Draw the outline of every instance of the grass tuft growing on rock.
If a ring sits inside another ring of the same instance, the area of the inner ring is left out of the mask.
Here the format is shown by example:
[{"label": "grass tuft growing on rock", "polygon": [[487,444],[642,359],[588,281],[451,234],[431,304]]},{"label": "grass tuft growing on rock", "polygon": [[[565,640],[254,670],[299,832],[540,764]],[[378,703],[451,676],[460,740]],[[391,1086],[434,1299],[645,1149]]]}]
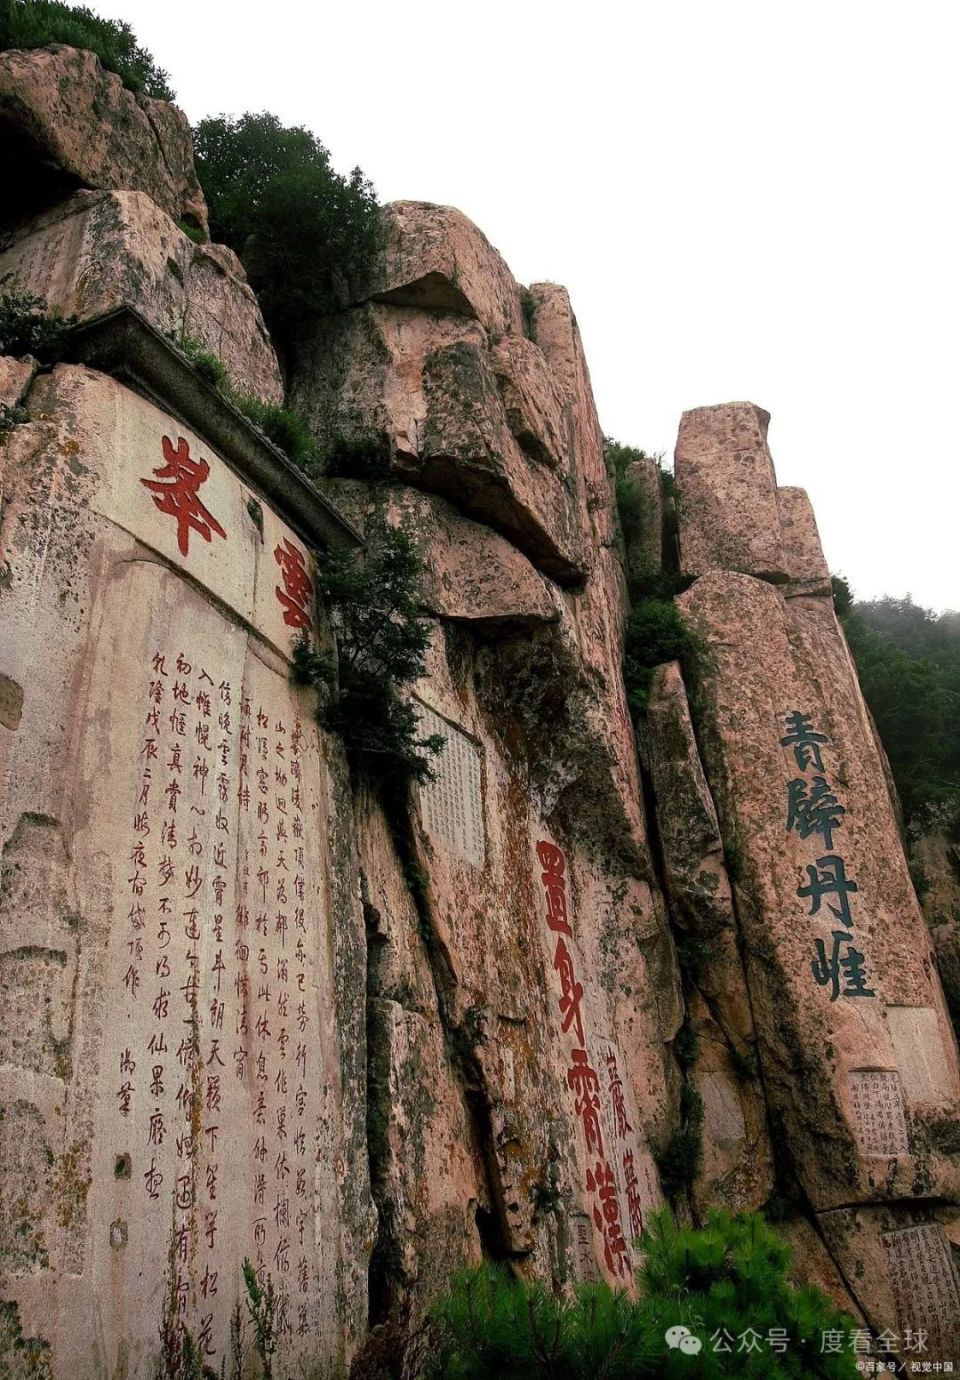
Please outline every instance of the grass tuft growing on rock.
[{"label": "grass tuft growing on rock", "polygon": [[189,336],[183,336],[178,344],[198,375],[234,403],[247,418],[300,469],[309,472],[317,467],[318,449],[308,424],[301,415],[278,404],[265,402],[251,395],[238,391],[231,379],[225,365],[217,356],[207,350],[199,340]]}]

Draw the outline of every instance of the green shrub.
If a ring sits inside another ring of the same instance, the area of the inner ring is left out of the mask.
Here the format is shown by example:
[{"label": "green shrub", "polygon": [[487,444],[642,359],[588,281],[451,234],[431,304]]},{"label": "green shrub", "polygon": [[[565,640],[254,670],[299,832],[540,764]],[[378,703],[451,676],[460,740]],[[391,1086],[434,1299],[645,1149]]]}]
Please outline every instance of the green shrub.
[{"label": "green shrub", "polygon": [[294,677],[322,690],[321,722],[341,736],[353,763],[372,777],[390,782],[431,779],[430,758],[442,749],[444,739],[438,735],[420,736],[418,711],[398,691],[422,677],[429,633],[420,611],[418,591],[421,566],[419,556],[406,534],[382,521],[368,523],[365,546],[360,550],[331,550],[317,555],[317,590],[332,615],[337,636],[338,667],[302,642],[294,648]]},{"label": "green shrub", "polygon": [[61,358],[66,335],[76,322],[76,317],[65,318],[57,312],[49,310],[44,299],[35,295],[5,292],[0,295],[0,355],[20,356],[30,354],[44,364],[54,363]]},{"label": "green shrub", "polygon": [[179,341],[179,347],[186,356],[199,376],[212,386],[229,396],[233,396],[233,390],[227,369],[220,358],[207,350],[201,341],[185,334]]},{"label": "green shrub", "polygon": [[275,115],[247,113],[236,119],[220,116],[203,119],[193,132],[198,175],[207,200],[212,237],[231,246],[241,256],[270,326],[286,342],[308,317],[342,306],[347,289],[364,281],[380,242],[378,206],[373,186],[357,168],[346,178],[333,171],[328,150],[304,127],[283,127]]},{"label": "green shrub", "polygon": [[653,672],[657,665],[674,660],[688,658],[697,652],[699,645],[672,600],[653,597],[640,598],[631,611],[626,622],[624,637],[623,672],[628,702],[636,718],[646,711]]},{"label": "green shrub", "polygon": [[620,444],[610,437],[604,437],[604,455],[608,472],[614,481],[616,504],[624,537],[629,544],[632,535],[641,527],[644,511],[644,496],[641,488],[628,474],[629,466],[637,461],[650,458],[645,451]]},{"label": "green shrub", "polygon": [[[604,1284],[580,1284],[572,1297],[554,1295],[541,1283],[516,1281],[502,1267],[486,1266],[455,1276],[449,1291],[432,1307],[436,1339],[430,1374],[450,1380],[647,1380],[705,1380],[732,1375],[803,1380],[854,1380],[858,1373],[848,1338],[854,1319],[840,1312],[819,1290],[794,1288],[787,1279],[791,1253],[757,1213],[740,1217],[715,1212],[704,1230],[678,1229],[667,1211],[653,1217],[644,1236],[645,1263],[639,1274],[637,1300]],[[701,1340],[702,1348],[696,1355],[668,1346],[666,1330],[680,1326]],[[841,1354],[821,1352],[823,1332],[840,1332],[845,1340]],[[783,1351],[770,1346],[771,1328],[782,1341]],[[760,1339],[745,1350],[741,1343],[747,1335]],[[716,1351],[716,1345],[730,1345],[730,1351]]]},{"label": "green shrub", "polygon": [[189,220],[181,219],[177,223],[179,228],[190,240],[199,245],[208,243],[208,236],[200,226],[192,224]]},{"label": "green shrub", "polygon": [[272,1380],[272,1358],[279,1341],[277,1326],[277,1312],[279,1300],[271,1278],[268,1274],[265,1286],[260,1283],[254,1267],[246,1257],[242,1264],[242,1274],[245,1288],[248,1314],[254,1330],[254,1348],[259,1358],[263,1380]]},{"label": "green shrub", "polygon": [[0,4],[0,50],[37,48],[52,44],[63,44],[94,52],[105,68],[117,74],[130,91],[166,100],[175,98],[166,72],[156,66],[150,53],[139,45],[129,24],[123,21],[101,18],[85,6],[73,7],[55,0],[3,0]]},{"label": "green shrub", "polygon": [[247,394],[234,397],[238,407],[293,463],[308,473],[316,467],[317,457],[317,446],[307,422],[301,415],[277,404],[266,403]]},{"label": "green shrub", "polygon": [[315,468],[317,460],[317,446],[307,423],[300,415],[277,404],[264,402],[252,395],[238,393],[223,362],[215,355],[207,351],[201,342],[190,336],[182,336],[179,346],[199,376],[233,402],[252,423],[297,466],[307,472]]},{"label": "green shrub", "polygon": [[29,422],[30,416],[28,410],[21,406],[4,403],[0,403],[0,437],[17,425]]},{"label": "green shrub", "polygon": [[703,1106],[702,1097],[693,1084],[685,1079],[680,1089],[680,1123],[670,1136],[664,1148],[656,1157],[661,1184],[665,1196],[673,1201],[689,1190],[696,1177],[702,1156],[703,1138]]},{"label": "green shrub", "polygon": [[390,471],[391,448],[389,439],[385,433],[359,430],[350,432],[335,432],[325,447],[323,466],[325,473],[331,477],[361,479],[371,483],[386,478]]}]

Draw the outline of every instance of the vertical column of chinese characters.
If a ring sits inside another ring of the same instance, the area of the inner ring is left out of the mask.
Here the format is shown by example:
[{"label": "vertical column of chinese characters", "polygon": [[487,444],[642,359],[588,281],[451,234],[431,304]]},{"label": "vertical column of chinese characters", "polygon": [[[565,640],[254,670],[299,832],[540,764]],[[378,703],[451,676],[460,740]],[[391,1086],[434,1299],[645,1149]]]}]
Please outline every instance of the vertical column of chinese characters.
[{"label": "vertical column of chinese characters", "polygon": [[254,855],[251,861],[251,892],[253,915],[253,943],[256,955],[254,968],[250,1039],[254,1073],[254,1150],[253,1223],[257,1276],[264,1282],[269,1271],[266,1249],[268,1234],[267,1176],[272,1162],[273,1129],[269,1122],[268,1089],[273,1076],[270,1057],[271,1021],[271,978],[268,952],[273,893],[271,869],[269,739],[269,719],[260,705],[253,723],[252,794],[256,802],[253,825],[256,829]]},{"label": "vertical column of chinese characters", "polygon": [[250,778],[252,749],[252,708],[249,696],[244,689],[241,695],[239,721],[237,792],[237,844],[233,950],[236,967],[233,986],[235,1000],[233,1070],[241,1085],[245,1084],[249,1061],[249,1015],[251,995],[249,970],[250,952],[251,862],[249,849],[242,845],[248,834],[251,802]]},{"label": "vertical column of chinese characters", "polygon": [[858,891],[857,883],[847,877],[845,860],[833,851],[833,834],[842,826],[846,809],[839,801],[826,777],[822,749],[831,740],[814,728],[811,715],[795,710],[784,716],[787,732],[780,740],[782,746],[792,749],[796,765],[803,775],[788,782],[786,833],[796,831],[802,840],[819,834],[823,853],[805,868],[809,882],[796,888],[798,897],[811,899],[810,916],[819,915],[823,897],[834,898],[827,908],[833,918],[832,945],[829,955],[823,938],[815,938],[815,958],[811,964],[813,976],[819,986],[830,988],[830,1000],[834,1001],[841,995],[848,998],[875,997],[874,989],[868,988],[864,953],[854,946],[852,932],[854,925],[849,896]]},{"label": "vertical column of chinese characters", "polygon": [[308,1048],[310,1039],[307,985],[307,931],[305,913],[305,853],[303,801],[303,726],[298,716],[293,722],[289,746],[289,764],[290,844],[294,870],[293,882],[294,960],[293,974],[295,1010],[294,1064],[296,1128],[294,1134],[294,1198],[297,1247],[297,1270],[296,1283],[297,1305],[296,1332],[299,1337],[306,1336],[310,1330],[307,1299],[311,1286],[308,1230],[309,1226],[307,1155],[308,1150],[307,1113],[312,1100],[308,1093]]},{"label": "vertical column of chinese characters", "polygon": [[[207,822],[208,855],[204,865],[207,891],[204,926],[204,948],[207,958],[205,993],[206,1016],[199,1089],[202,1096],[204,1171],[201,1185],[204,1268],[200,1281],[201,1313],[198,1343],[206,1356],[214,1353],[212,1342],[213,1310],[218,1291],[218,1270],[214,1268],[220,1228],[220,1153],[226,1061],[223,1052],[229,977],[229,947],[225,929],[225,901],[232,890],[228,876],[234,865],[230,813],[234,790],[231,774],[235,757],[236,712],[232,682],[220,680],[213,695],[212,679],[202,670],[200,674],[210,685],[198,699],[197,728],[207,727],[206,744],[212,762],[197,761],[203,785],[203,803],[194,807]],[[213,814],[213,829],[209,828],[209,815]]]},{"label": "vertical column of chinese characters", "polygon": [[274,1167],[274,1200],[272,1206],[276,1244],[273,1256],[273,1266],[277,1283],[277,1328],[282,1335],[291,1331],[290,1309],[291,1231],[290,1195],[292,1168],[290,1156],[291,1122],[289,1114],[289,1098],[291,1081],[292,1027],[290,1000],[290,964],[294,943],[290,919],[295,899],[291,861],[288,755],[288,729],[281,718],[276,718],[273,734],[273,795],[274,829],[273,846],[277,1004],[275,1014],[277,1025],[274,1035],[277,1069],[274,1079],[274,1121],[277,1152]]},{"label": "vertical column of chinese characters", "polygon": [[599,1078],[590,1063],[582,1010],[584,988],[577,980],[573,955],[565,940],[573,938],[566,905],[566,860],[562,851],[547,841],[537,843],[537,854],[543,869],[541,879],[547,902],[546,919],[548,928],[557,935],[553,967],[559,978],[561,995],[558,1005],[562,1016],[562,1029],[574,1042],[567,1077],[568,1085],[575,1097],[575,1114],[581,1124],[591,1165],[586,1175],[586,1189],[594,1198],[593,1213],[595,1225],[602,1235],[605,1261],[609,1273],[630,1278],[630,1260],[623,1232],[614,1172],[605,1154],[600,1116]]},{"label": "vertical column of chinese characters", "polygon": [[627,1138],[633,1129],[627,1118],[622,1081],[619,1074],[616,1052],[612,1046],[607,1048],[606,1060],[608,1080],[608,1091],[613,1113],[614,1138],[618,1144],[616,1153],[621,1162],[629,1216],[631,1239],[636,1242],[642,1235],[643,1225],[640,1188],[636,1172],[633,1151],[627,1144]]},{"label": "vertical column of chinese characters", "polygon": [[[139,1032],[153,1024],[146,1008],[155,1000],[155,984],[169,969],[167,958],[158,951],[156,934],[163,878],[157,864],[158,803],[162,769],[162,720],[168,691],[165,656],[158,650],[153,656],[148,682],[136,797],[133,805],[126,885],[128,898],[125,966],[121,997],[126,1029]],[[157,1034],[153,1029],[140,1047],[134,1034],[119,1055],[119,1084],[116,1095],[118,1112],[127,1124],[142,1107],[147,1115],[146,1146],[153,1147],[143,1179],[148,1202],[159,1202],[164,1178],[156,1153],[163,1131],[146,1110],[152,1084],[151,1066],[165,1047],[162,1026]]]},{"label": "vertical column of chinese characters", "polygon": [[200,1157],[199,1034],[200,941],[201,937],[202,845],[196,827],[198,816],[189,808],[192,799],[194,718],[199,679],[182,649],[177,655],[170,687],[164,756],[167,774],[163,789],[164,817],[161,832],[162,856],[159,863],[162,882],[158,943],[164,959],[158,978],[165,984],[157,994],[155,1014],[164,1027],[158,1034],[158,1062],[152,1070],[155,1083],[178,1087],[163,1134],[175,1136],[176,1158],[173,1190],[176,1275],[175,1288],[180,1311],[186,1311],[190,1289],[190,1263],[196,1253],[199,1237],[196,1181]]}]

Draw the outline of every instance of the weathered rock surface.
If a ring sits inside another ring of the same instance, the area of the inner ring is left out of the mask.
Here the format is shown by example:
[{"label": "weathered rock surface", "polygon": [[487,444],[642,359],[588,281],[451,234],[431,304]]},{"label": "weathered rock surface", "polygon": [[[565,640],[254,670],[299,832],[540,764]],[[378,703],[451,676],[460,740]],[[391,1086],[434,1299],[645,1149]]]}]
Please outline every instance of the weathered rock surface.
[{"label": "weathered rock surface", "polygon": [[[327,318],[300,345],[292,373],[291,399],[323,436],[385,434],[392,454],[391,469],[398,480],[445,496],[469,516],[502,533],[549,575],[569,581],[582,574],[582,558],[564,474],[541,458],[557,448],[552,431],[526,451],[513,435],[495,367],[507,368],[490,353],[488,336],[480,325],[460,314],[431,312],[373,303]],[[543,399],[529,398],[515,425],[528,428],[536,416],[554,417],[558,405],[552,384]],[[524,398],[530,370],[518,376],[513,398]]]},{"label": "weathered rock surface", "polygon": [[773,1161],[757,1060],[756,1035],[738,945],[735,913],[717,814],[701,764],[681,672],[677,663],[668,663],[654,672],[644,733],[645,755],[656,803],[656,827],[672,917],[678,932],[678,954],[697,1046],[694,1080],[704,1104],[703,1165],[693,1195],[699,1211],[720,1203],[734,1210],[752,1210],[764,1204],[773,1190]]},{"label": "weathered rock surface", "polygon": [[457,209],[423,202],[399,201],[382,208],[385,249],[369,295],[375,300],[426,311],[452,312],[476,319],[492,336],[521,335],[523,330],[520,290],[502,257],[473,223]]},{"label": "weathered rock surface", "polygon": [[[957,1050],[926,931],[908,873],[884,761],[833,606],[812,514],[803,492],[780,490],[741,430],[758,411],[738,406],[697,411],[693,447],[687,413],[678,449],[681,543],[686,568],[707,570],[677,602],[707,648],[701,661],[693,719],[733,885],[733,903],[766,1103],[780,1165],[796,1175],[851,1297],[875,1329],[929,1326],[943,1355],[952,1355],[960,1308],[950,1251],[931,1222],[933,1211],[954,1231],[960,1165],[952,1133],[960,1111]],[[692,734],[678,732],[677,690],[669,672],[659,672],[652,717],[651,768],[663,801],[670,787],[668,726],[676,736],[673,761],[692,803],[675,802],[694,835],[689,841],[671,825],[673,803],[658,814],[669,880],[672,857],[683,857],[681,903],[690,904],[690,875],[710,830],[695,769]],[[753,517],[783,536],[783,559],[774,571],[763,553],[771,529],[750,535],[735,494],[758,465],[762,484]],[[708,535],[693,505],[701,485],[730,502],[712,508],[719,529]],[[725,568],[747,547],[758,578]]]},{"label": "weathered rock surface", "polygon": [[236,386],[267,401],[281,402],[283,393],[277,361],[258,306],[238,258],[224,246],[196,245],[143,192],[82,192],[6,237],[0,256],[0,288],[41,295],[51,308],[87,319],[121,305],[134,305],[155,327],[178,342],[188,335],[222,360]]},{"label": "weathered rock surface", "polygon": [[539,347],[523,336],[502,337],[492,350],[492,368],[498,382],[510,430],[523,451],[532,458],[567,473],[571,468],[569,422],[560,390]]},{"label": "weathered rock surface", "polygon": [[682,571],[693,576],[716,570],[736,571],[778,581],[789,577],[781,530],[776,481],[767,443],[768,413],[750,403],[732,403],[721,406],[698,408],[683,414],[676,447],[675,466]]},{"label": "weathered rock surface", "polygon": [[14,409],[23,399],[36,372],[36,364],[29,359],[21,360],[6,356],[0,356],[0,403]]},{"label": "weathered rock surface", "polygon": [[[365,943],[352,818],[340,751],[315,726],[311,696],[290,684],[290,589],[309,608],[309,587],[285,577],[295,567],[310,580],[310,555],[294,530],[213,451],[162,408],[89,369],[62,365],[34,382],[26,401],[33,421],[15,426],[0,449],[0,568],[0,699],[18,712],[0,715],[0,1199],[3,1290],[26,1337],[36,1337],[53,1374],[154,1374],[164,1299],[173,1299],[214,1367],[230,1350],[230,1311],[243,1295],[241,1264],[246,1256],[282,1288],[279,1364],[292,1370],[302,1352],[332,1368],[354,1348],[366,1319],[367,1259],[375,1236],[365,1141]],[[201,506],[172,505],[171,467],[195,464]]]},{"label": "weathered rock surface", "polygon": [[794,487],[778,487],[776,492],[784,551],[784,567],[791,581],[811,585],[809,592],[829,592],[830,573],[822,551],[815,515],[805,490]]},{"label": "weathered rock surface", "polygon": [[402,527],[425,557],[421,586],[424,608],[451,621],[474,623],[488,628],[534,626],[556,622],[560,615],[560,601],[550,584],[515,547],[492,531],[462,516],[452,504],[436,496],[401,486],[372,491],[363,481],[325,480],[324,488],[339,509],[363,532],[370,517],[381,517],[392,525]]},{"label": "weathered rock surface", "polygon": [[194,167],[191,133],[186,117],[175,105],[128,92],[117,75],[104,69],[95,54],[60,45],[0,53],[0,139],[7,161],[15,155],[19,164],[59,174],[61,187],[144,192],[169,216],[207,231],[207,210]]}]

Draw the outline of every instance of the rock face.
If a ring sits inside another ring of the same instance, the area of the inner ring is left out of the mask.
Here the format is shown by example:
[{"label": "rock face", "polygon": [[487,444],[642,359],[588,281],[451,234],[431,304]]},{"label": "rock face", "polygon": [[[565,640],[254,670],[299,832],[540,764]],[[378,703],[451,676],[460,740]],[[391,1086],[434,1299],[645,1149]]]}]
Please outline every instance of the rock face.
[{"label": "rock face", "polygon": [[25,1334],[45,1339],[57,1374],[107,1373],[123,1354],[129,1374],[152,1375],[163,1309],[181,1310],[205,1356],[226,1356],[245,1256],[282,1288],[284,1368],[323,1335],[328,1365],[342,1356],[365,1312],[366,1256],[373,1220],[365,1152],[363,922],[342,760],[314,723],[310,698],[288,682],[295,627],[312,615],[308,544],[203,442],[166,411],[93,370],[63,365],[35,382],[24,401],[34,420],[15,427],[2,451],[4,570],[0,739],[0,934],[3,1220],[0,1272]]},{"label": "rock face", "polygon": [[20,167],[41,168],[49,179],[55,172],[62,187],[144,192],[175,221],[183,220],[206,233],[207,210],[194,167],[191,135],[185,115],[174,105],[129,92],[116,74],[106,71],[95,54],[55,44],[41,50],[0,52],[0,141],[5,147],[5,160],[16,157]]},{"label": "rock face", "polygon": [[[289,361],[289,399],[310,418],[336,464],[326,494],[362,533],[381,521],[405,529],[423,558],[422,612],[431,633],[425,674],[411,692],[424,731],[444,738],[433,780],[417,785],[351,770],[340,743],[318,723],[315,693],[291,682],[294,637],[306,631],[321,654],[335,650],[313,563],[330,533],[312,526],[306,488],[258,489],[248,447],[222,453],[177,419],[198,412],[175,370],[152,397],[87,366],[1,359],[0,586],[0,1371],[20,1375],[27,1355],[55,1380],[91,1373],[153,1380],[162,1335],[187,1325],[213,1372],[232,1367],[230,1328],[245,1256],[279,1288],[277,1374],[312,1366],[341,1377],[371,1325],[413,1326],[459,1264],[494,1258],[559,1290],[586,1278],[630,1286],[645,1223],[669,1190],[682,1216],[779,1204],[799,1278],[821,1285],[866,1327],[929,1332],[931,1356],[956,1357],[960,1079],[956,1045],[901,844],[883,760],[834,611],[814,518],[802,490],[777,488],[762,410],[744,402],[685,414],[676,459],[679,555],[665,547],[660,474],[646,461],[630,475],[645,500],[634,528],[621,534],[580,334],[564,288],[517,285],[500,256],[460,212],[418,202],[385,207],[386,246],[368,296],[305,331]],[[55,50],[0,58],[22,127],[62,174],[58,205],[25,204],[0,256],[0,280],[86,318],[127,304],[175,341],[191,335],[223,359],[237,386],[279,401],[281,376],[257,306],[234,257],[180,232],[190,174],[176,114],[120,93],[90,57]],[[688,578],[678,604],[700,643],[690,665],[658,667],[638,734],[628,712],[621,657],[627,578],[678,577]],[[63,71],[78,114],[103,123],[85,165],[73,125],[55,135],[49,73]],[[936,915],[953,902],[942,846],[929,845]],[[166,149],[170,186],[152,183],[142,116]],[[943,915],[936,942],[945,968],[957,917]]]},{"label": "rock face", "polygon": [[591,544],[588,513],[610,503],[605,472],[591,480],[577,457],[576,417],[595,414],[574,338],[576,328],[565,293],[552,285],[521,291],[498,254],[459,212],[422,203],[398,203],[383,210],[388,248],[370,300],[325,321],[300,341],[291,373],[291,398],[327,439],[349,449],[350,441],[372,434],[386,438],[392,475],[400,482],[444,496],[477,521],[501,533],[548,576],[564,586],[581,582]]},{"label": "rock face", "polygon": [[49,307],[85,320],[124,304],[134,305],[159,330],[178,342],[190,336],[222,360],[237,388],[271,402],[281,402],[283,394],[278,364],[258,306],[238,258],[225,246],[197,245],[143,192],[82,192],[7,236],[0,257],[0,288],[42,296]]},{"label": "rock face", "polygon": [[[882,759],[838,622],[805,495],[778,489],[754,450],[739,449],[759,410],[736,405],[688,413],[681,425],[677,470],[681,552],[700,577],[677,602],[704,644],[693,718],[727,856],[767,1111],[783,1154],[811,1206],[848,1289],[873,1327],[928,1328],[939,1354],[955,1355],[960,1309],[948,1242],[958,1236],[958,1163],[949,1128],[960,1113],[957,1050],[926,931],[909,875]],[[763,482],[754,517],[766,511],[786,535],[779,571],[768,569],[769,532],[747,531],[744,507],[731,501],[758,467]],[[705,533],[697,505],[709,489],[716,521],[729,501],[730,529]],[[765,579],[733,569],[768,567]],[[691,424],[699,447],[691,470]],[[679,849],[668,831],[666,856]]]},{"label": "rock face", "polygon": [[328,492],[361,527],[375,514],[406,529],[425,558],[424,602],[436,619],[426,679],[415,688],[425,727],[446,737],[435,784],[419,788],[409,849],[425,885],[412,893],[371,797],[358,804],[372,962],[369,1084],[374,1123],[386,1133],[371,1144],[371,1176],[381,1221],[371,1269],[372,1317],[419,1312],[449,1260],[493,1254],[555,1279],[629,1279],[642,1220],[662,1200],[652,1150],[668,1139],[677,1074],[668,1050],[682,1014],[666,918],[647,843],[633,740],[618,666],[624,579],[614,551],[615,523],[601,437],[575,320],[563,289],[533,288],[521,313],[521,291],[479,232],[454,211],[405,203],[385,210],[389,235],[382,281],[371,299],[320,325],[293,365],[291,395],[319,424],[337,414],[345,435],[386,434],[389,456],[384,478],[332,480]]},{"label": "rock face", "polygon": [[769,414],[749,403],[734,403],[719,407],[697,408],[682,415],[675,457],[680,530],[681,569],[689,575],[699,575],[711,570],[739,571],[763,578],[787,579],[775,477],[767,443]]},{"label": "rock face", "polygon": [[522,335],[522,316],[519,289],[503,259],[473,222],[456,209],[420,202],[395,202],[383,209],[385,249],[371,295],[376,300],[427,311],[453,312],[477,320],[491,336]]}]

